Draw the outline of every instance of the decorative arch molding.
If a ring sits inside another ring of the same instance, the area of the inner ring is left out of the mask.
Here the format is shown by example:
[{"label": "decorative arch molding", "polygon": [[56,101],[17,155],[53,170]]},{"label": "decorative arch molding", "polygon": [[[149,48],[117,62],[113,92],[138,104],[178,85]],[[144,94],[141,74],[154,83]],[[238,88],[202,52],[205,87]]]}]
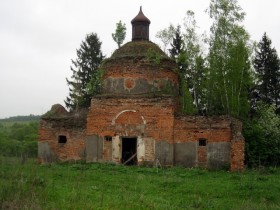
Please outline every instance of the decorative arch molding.
[{"label": "decorative arch molding", "polygon": [[[134,110],[124,110],[120,112],[112,119],[112,123],[110,124],[115,125],[116,118],[117,120],[118,118],[118,117],[127,112],[132,112],[136,113],[138,111]],[[141,115],[140,116],[142,120],[144,125],[146,125],[146,121],[144,117]]]}]

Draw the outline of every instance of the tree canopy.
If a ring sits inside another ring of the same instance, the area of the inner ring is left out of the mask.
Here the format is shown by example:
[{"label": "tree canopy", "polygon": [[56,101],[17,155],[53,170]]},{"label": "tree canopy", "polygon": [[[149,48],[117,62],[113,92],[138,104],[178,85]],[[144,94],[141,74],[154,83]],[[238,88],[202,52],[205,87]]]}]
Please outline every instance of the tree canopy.
[{"label": "tree canopy", "polygon": [[126,26],[124,22],[123,24],[121,20],[117,23],[116,24],[116,28],[115,33],[112,33],[112,37],[115,42],[117,43],[118,47],[119,49],[120,47],[123,43],[124,39],[125,41],[126,33]]},{"label": "tree canopy", "polygon": [[65,101],[66,107],[72,110],[79,108],[88,107],[90,106],[91,97],[96,94],[100,91],[100,80],[94,80],[94,82],[98,84],[90,85],[88,84],[93,84],[93,78],[98,79],[100,76],[99,67],[101,63],[104,58],[103,54],[101,50],[101,42],[98,37],[96,33],[91,33],[85,36],[85,40],[81,42],[80,48],[76,50],[77,54],[77,58],[74,60],[72,60],[72,64],[71,68],[72,74],[71,79],[66,79],[69,87],[69,95]]},{"label": "tree canopy", "polygon": [[208,62],[209,62],[209,68],[207,90],[208,90],[207,107],[209,114],[229,114],[238,117],[246,117],[249,110],[248,95],[248,90],[252,82],[250,71],[250,51],[249,36],[243,27],[242,24],[245,14],[238,5],[236,0],[211,0],[208,12],[213,21],[210,31]]},{"label": "tree canopy", "polygon": [[254,104],[255,106],[257,101],[261,101],[267,104],[274,105],[280,114],[280,61],[277,53],[274,47],[273,49],[271,45],[272,42],[265,32],[256,49],[254,60],[253,59],[256,76],[255,86],[253,90],[253,96]]}]

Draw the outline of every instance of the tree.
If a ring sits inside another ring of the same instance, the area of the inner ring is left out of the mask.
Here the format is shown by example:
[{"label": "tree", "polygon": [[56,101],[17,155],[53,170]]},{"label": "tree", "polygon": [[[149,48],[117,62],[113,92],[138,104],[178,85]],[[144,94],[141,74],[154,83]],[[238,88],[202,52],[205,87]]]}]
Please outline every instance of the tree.
[{"label": "tree", "polygon": [[[171,25],[167,28],[162,30],[157,33],[157,37],[161,39],[165,47],[170,45],[171,49],[168,49],[170,55],[176,62],[179,68],[180,84],[180,98],[182,110],[186,109],[183,107],[191,107],[189,103],[188,105],[185,104],[187,100],[192,104],[192,113],[197,112],[202,113],[205,108],[205,77],[206,75],[205,60],[202,53],[200,44],[200,40],[196,32],[196,22],[194,16],[194,12],[190,11],[187,11],[187,15],[184,21],[184,30],[182,33],[180,24],[175,29],[173,25]],[[190,109],[186,112],[190,113]],[[189,93],[185,93],[186,90]]]},{"label": "tree", "polygon": [[[171,29],[170,32],[173,30],[173,32],[172,43],[170,44],[171,48],[169,49],[168,50],[170,54],[171,58],[173,58],[176,62],[178,66],[179,70],[179,87],[180,85],[179,93],[179,97],[181,109],[181,112],[192,114],[195,112],[195,108],[194,108],[192,95],[190,93],[189,88],[187,84],[186,72],[187,66],[186,50],[185,47],[184,36],[181,32],[181,27],[179,24],[175,30]],[[164,30],[168,32],[168,29]],[[174,26],[170,27],[172,26],[168,27],[171,28]]]},{"label": "tree", "polygon": [[254,105],[256,101],[261,101],[267,104],[275,105],[278,110],[280,109],[280,62],[279,58],[275,49],[271,47],[271,41],[264,32],[262,39],[258,44],[258,48],[257,48],[254,60],[254,65],[256,76],[256,85],[254,89],[254,99]]},{"label": "tree", "polygon": [[185,50],[186,52],[185,46],[183,34],[181,32],[181,27],[182,26],[178,25],[174,32],[173,38],[172,39],[171,48],[169,49],[168,50],[170,54],[171,58],[175,59],[180,71],[183,75],[185,75],[186,67],[186,61]]},{"label": "tree", "polygon": [[113,39],[117,44],[119,49],[122,44],[126,36],[126,26],[124,22],[123,24],[121,20],[117,23],[116,24],[116,29],[115,33],[112,33],[112,37]]},{"label": "tree", "polygon": [[206,73],[205,59],[202,52],[201,48],[200,39],[196,31],[197,27],[195,17],[195,12],[188,10],[185,17],[184,22],[185,31],[184,36],[185,47],[186,49],[183,55],[185,57],[184,62],[185,60],[185,78],[195,106],[198,113],[202,114],[205,112],[206,94],[205,96],[206,84]]},{"label": "tree", "polygon": [[171,23],[168,28],[161,30],[156,33],[156,38],[160,39],[162,41],[163,45],[163,51],[166,52],[167,47],[171,42],[172,41],[175,29],[173,25]]},{"label": "tree", "polygon": [[[3,127],[0,126],[0,155],[9,156],[17,156],[21,155],[23,157],[36,157],[38,153],[37,151],[38,145],[38,122],[20,123],[16,123],[14,122],[16,121],[10,121],[10,123]],[[10,124],[13,122],[15,123]]]},{"label": "tree", "polygon": [[273,166],[280,165],[280,129],[279,131],[280,123],[280,116],[275,113],[275,106],[266,104],[262,102],[258,102],[257,108],[256,109],[256,113],[253,119],[249,121],[245,121],[244,126],[243,133],[246,140],[246,148],[245,152],[246,156],[246,161],[249,166],[256,166],[260,165],[265,166],[269,165]]},{"label": "tree", "polygon": [[96,94],[101,92],[101,81],[103,74],[104,73],[102,69],[98,69],[92,76],[92,77],[88,83],[87,86],[87,90],[88,94],[94,96],[92,95],[96,95]]},{"label": "tree", "polygon": [[211,0],[208,11],[210,16],[213,20],[209,44],[210,46],[208,58],[209,66],[209,71],[207,88],[208,92],[207,93],[208,97],[207,101],[208,113],[213,114],[229,114],[238,117],[246,117],[249,109],[248,96],[248,90],[252,82],[250,64],[249,58],[250,54],[249,36],[241,24],[244,19],[245,14],[237,4],[237,0]]},{"label": "tree", "polygon": [[97,89],[89,92],[88,84],[92,79],[96,77],[96,74],[99,74],[98,70],[99,66],[104,58],[101,49],[101,43],[96,33],[93,33],[86,35],[85,40],[81,42],[80,48],[76,50],[77,54],[76,60],[72,60],[72,64],[74,65],[70,67],[72,74],[71,79],[66,79],[67,83],[69,87],[69,95],[65,101],[66,107],[72,110],[83,107],[89,107],[92,95],[97,94],[99,90]]},{"label": "tree", "polygon": [[168,50],[170,54],[171,57],[175,59],[177,59],[179,55],[185,51],[184,40],[183,41],[183,36],[181,32],[181,27],[182,26],[178,25],[174,32],[174,34],[172,38],[171,49]]}]

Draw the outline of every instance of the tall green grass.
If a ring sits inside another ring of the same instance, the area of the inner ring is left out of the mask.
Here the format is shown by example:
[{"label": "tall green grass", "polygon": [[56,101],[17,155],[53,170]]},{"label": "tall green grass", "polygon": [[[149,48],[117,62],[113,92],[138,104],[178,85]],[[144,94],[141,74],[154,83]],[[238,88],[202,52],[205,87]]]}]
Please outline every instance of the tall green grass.
[{"label": "tall green grass", "polygon": [[37,164],[35,160],[31,159],[24,164],[20,164],[20,160],[13,158],[6,158],[2,157],[0,160],[0,208],[5,209],[249,209],[280,209],[280,169],[274,168],[260,170],[258,171],[248,170],[241,173],[232,173],[224,171],[209,171],[202,169],[188,169],[176,167],[172,168],[151,168],[134,166],[130,167],[106,164],[66,163],[42,165]]}]

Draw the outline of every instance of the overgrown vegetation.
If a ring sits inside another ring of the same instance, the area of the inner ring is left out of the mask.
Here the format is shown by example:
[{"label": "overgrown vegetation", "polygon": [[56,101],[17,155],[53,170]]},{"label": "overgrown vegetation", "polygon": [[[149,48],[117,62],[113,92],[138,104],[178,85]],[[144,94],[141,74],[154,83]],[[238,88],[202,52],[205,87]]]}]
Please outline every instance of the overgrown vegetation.
[{"label": "overgrown vegetation", "polygon": [[65,163],[61,164],[39,165],[32,160],[25,164],[20,164],[18,159],[4,158],[0,158],[0,208],[5,209],[114,209],[243,209],[247,210],[276,209],[280,209],[280,181],[279,177],[280,173],[279,169],[271,168],[257,171],[249,170],[242,173],[229,173],[225,171],[207,171],[202,169],[166,168],[129,167],[106,164]]},{"label": "overgrown vegetation", "polygon": [[280,165],[280,117],[275,112],[276,109],[275,106],[262,103],[257,105],[257,115],[253,118],[244,122],[243,134],[246,140],[246,162],[248,166],[258,167],[261,166],[270,166],[268,165],[275,166]]},{"label": "overgrown vegetation", "polygon": [[21,157],[23,162],[24,161],[25,161],[27,157],[36,157],[37,155],[38,128],[38,120],[30,122],[31,121],[26,121],[12,122],[14,121],[6,122],[1,122],[0,120],[0,155],[14,157]]},{"label": "overgrown vegetation", "polygon": [[280,60],[276,51],[276,49],[271,46],[272,42],[265,32],[256,49],[255,56],[253,61],[255,72],[255,81],[254,85],[252,89],[251,97],[250,97],[252,105],[251,105],[253,110],[257,108],[257,102],[261,101],[267,104],[274,105],[276,108],[276,112],[280,115]]},{"label": "overgrown vegetation", "polygon": [[[265,32],[257,47],[252,44],[253,42],[242,23],[245,17],[245,13],[239,5],[237,0],[211,0],[207,12],[212,20],[212,24],[208,35],[198,35],[196,31],[197,27],[195,19],[194,12],[188,10],[182,26],[181,24],[176,27],[171,25],[157,33],[157,37],[162,41],[163,49],[168,49],[171,57],[175,59],[179,68],[181,76],[180,87],[186,87],[191,94],[191,97],[188,96],[188,101],[194,105],[193,112],[185,112],[203,115],[218,115],[225,114],[238,118],[244,122],[243,132],[245,137],[246,145],[246,161],[249,166],[270,165],[274,166],[280,164],[280,157],[279,153],[280,147],[280,127],[279,123],[280,119],[280,60],[276,51],[266,33]],[[183,91],[181,94],[181,109],[184,110],[185,105],[182,97],[187,91]]]},{"label": "overgrown vegetation", "polygon": [[80,108],[87,108],[90,106],[90,102],[93,95],[100,93],[101,82],[99,78],[101,74],[99,70],[100,65],[104,58],[105,57],[102,52],[101,49],[102,42],[99,39],[96,33],[91,33],[85,36],[85,40],[81,42],[80,48],[76,50],[77,52],[77,58],[72,61],[73,66],[71,66],[72,75],[70,79],[66,79],[67,83],[69,87],[69,95],[64,102],[67,108],[71,110],[76,110]]},{"label": "overgrown vegetation", "polygon": [[119,49],[120,47],[123,43],[124,40],[126,36],[126,26],[124,22],[123,24],[121,20],[117,23],[116,24],[116,28],[115,33],[112,33],[112,37],[115,42],[117,43],[118,47]]},{"label": "overgrown vegetation", "polygon": [[153,53],[155,53],[162,58],[168,58],[159,47],[155,44],[151,42],[147,41],[143,41],[139,42],[135,41],[136,42],[129,42],[125,44],[120,48],[114,51],[114,52],[110,58],[110,59],[107,60],[116,59],[118,59],[124,57],[128,58],[137,57],[147,57],[147,49],[148,49]]}]

